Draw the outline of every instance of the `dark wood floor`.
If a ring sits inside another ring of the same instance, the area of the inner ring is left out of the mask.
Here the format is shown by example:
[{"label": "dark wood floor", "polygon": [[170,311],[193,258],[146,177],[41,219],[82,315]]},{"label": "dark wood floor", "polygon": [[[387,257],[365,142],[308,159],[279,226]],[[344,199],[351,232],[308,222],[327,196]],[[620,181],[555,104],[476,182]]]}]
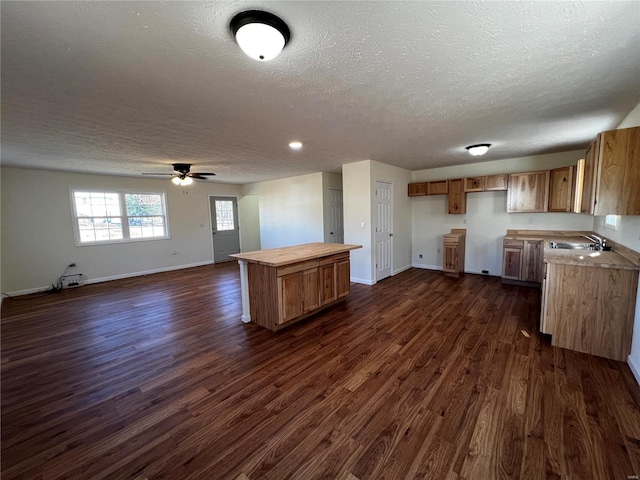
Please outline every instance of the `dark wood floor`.
[{"label": "dark wood floor", "polygon": [[455,280],[431,271],[412,269],[371,287],[353,284],[351,297],[329,310],[278,333],[241,323],[238,269],[235,264],[197,268],[87,286],[27,300],[5,300],[2,307],[2,479],[352,479],[535,479],[550,478],[627,480],[640,473],[640,390],[626,364],[555,348],[537,330],[539,295],[536,289],[502,285],[499,279],[470,275]]}]

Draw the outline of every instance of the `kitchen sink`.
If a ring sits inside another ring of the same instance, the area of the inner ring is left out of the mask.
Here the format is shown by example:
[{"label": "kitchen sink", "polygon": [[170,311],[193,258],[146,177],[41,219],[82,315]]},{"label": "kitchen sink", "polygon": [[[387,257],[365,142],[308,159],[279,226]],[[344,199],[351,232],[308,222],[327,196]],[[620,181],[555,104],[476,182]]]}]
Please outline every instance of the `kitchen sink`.
[{"label": "kitchen sink", "polygon": [[559,249],[582,250],[599,250],[598,244],[592,243],[579,243],[557,242],[550,242],[549,246],[553,249]]}]

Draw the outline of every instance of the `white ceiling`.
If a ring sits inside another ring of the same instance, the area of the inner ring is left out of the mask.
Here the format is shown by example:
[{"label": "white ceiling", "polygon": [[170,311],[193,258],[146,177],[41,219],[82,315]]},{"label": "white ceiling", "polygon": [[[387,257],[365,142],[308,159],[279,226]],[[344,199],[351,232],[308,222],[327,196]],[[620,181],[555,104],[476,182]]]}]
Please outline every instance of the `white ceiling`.
[{"label": "white ceiling", "polygon": [[[640,2],[355,2],[200,1],[196,2],[1,2],[2,165],[136,176],[144,172],[169,172],[171,162],[194,163],[193,170],[217,172],[216,182],[245,183],[320,171],[341,172],[341,164],[370,159],[412,170],[584,148],[597,132],[613,128],[640,102]],[[236,13],[258,7],[280,16],[291,27],[292,39],[281,55],[271,62],[258,62],[245,57],[229,33],[229,22]],[[495,145],[482,159],[469,156],[464,146],[486,142]],[[303,150],[294,152],[287,145],[292,139],[304,142]]]}]

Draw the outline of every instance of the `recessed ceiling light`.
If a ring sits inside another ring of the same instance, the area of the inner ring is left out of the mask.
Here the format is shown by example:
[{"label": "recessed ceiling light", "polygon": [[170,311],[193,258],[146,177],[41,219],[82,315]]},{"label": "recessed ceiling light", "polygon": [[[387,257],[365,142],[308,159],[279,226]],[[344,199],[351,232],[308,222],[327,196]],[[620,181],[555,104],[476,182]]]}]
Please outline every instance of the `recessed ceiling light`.
[{"label": "recessed ceiling light", "polygon": [[476,156],[484,155],[488,150],[491,145],[492,144],[476,144],[478,145],[474,145],[466,147],[470,154]]},{"label": "recessed ceiling light", "polygon": [[288,27],[279,17],[267,12],[254,10],[239,13],[232,19],[230,25],[232,33],[238,44],[245,54],[256,60],[263,61],[267,61],[276,57],[286,45],[290,38],[290,31]]},{"label": "recessed ceiling light", "polygon": [[289,143],[290,148],[294,150],[298,150],[302,148],[302,143],[298,141],[293,141]]}]

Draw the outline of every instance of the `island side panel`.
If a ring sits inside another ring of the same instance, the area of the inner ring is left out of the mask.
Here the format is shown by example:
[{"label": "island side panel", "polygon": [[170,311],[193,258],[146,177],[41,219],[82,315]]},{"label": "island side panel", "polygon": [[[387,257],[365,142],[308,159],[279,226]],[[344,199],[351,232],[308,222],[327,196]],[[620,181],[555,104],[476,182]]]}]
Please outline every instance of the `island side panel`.
[{"label": "island side panel", "polygon": [[272,330],[277,329],[279,313],[276,268],[250,262],[248,265],[248,277],[251,321],[259,325]]}]

